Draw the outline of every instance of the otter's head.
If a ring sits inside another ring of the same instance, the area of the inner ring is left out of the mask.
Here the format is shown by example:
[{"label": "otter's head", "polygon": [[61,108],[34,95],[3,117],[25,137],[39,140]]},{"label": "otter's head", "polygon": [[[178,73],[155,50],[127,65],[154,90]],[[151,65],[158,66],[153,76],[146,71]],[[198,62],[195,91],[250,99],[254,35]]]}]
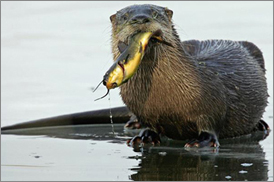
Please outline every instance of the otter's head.
[{"label": "otter's head", "polygon": [[[133,35],[139,32],[162,32],[156,36],[160,36],[164,41],[172,43],[175,40],[171,40],[175,37],[173,36],[174,30],[172,22],[172,18],[173,12],[166,8],[158,6],[152,5],[133,5],[122,9],[115,14],[113,14],[110,18],[112,25],[112,49],[114,56],[114,60],[119,55],[118,46],[118,42],[123,42],[128,44],[129,38]],[[152,41],[153,43],[153,38]]]}]

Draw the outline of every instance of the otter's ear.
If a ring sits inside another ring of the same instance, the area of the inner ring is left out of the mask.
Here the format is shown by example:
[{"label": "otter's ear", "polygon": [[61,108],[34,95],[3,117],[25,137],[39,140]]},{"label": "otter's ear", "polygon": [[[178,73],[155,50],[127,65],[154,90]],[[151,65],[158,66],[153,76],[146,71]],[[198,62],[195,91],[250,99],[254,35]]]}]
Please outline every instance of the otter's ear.
[{"label": "otter's ear", "polygon": [[170,21],[171,21],[173,15],[173,11],[167,8],[165,8],[165,11]]},{"label": "otter's ear", "polygon": [[116,18],[116,14],[114,14],[110,16],[110,21],[113,22]]}]

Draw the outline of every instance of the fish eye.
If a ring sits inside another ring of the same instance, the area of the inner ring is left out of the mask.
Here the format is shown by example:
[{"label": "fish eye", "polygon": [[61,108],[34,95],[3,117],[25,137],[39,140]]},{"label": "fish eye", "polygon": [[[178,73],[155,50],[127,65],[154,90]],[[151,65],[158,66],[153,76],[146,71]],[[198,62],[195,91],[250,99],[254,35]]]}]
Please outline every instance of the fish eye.
[{"label": "fish eye", "polygon": [[114,88],[118,86],[119,85],[115,82],[113,83],[112,84],[113,89]]}]

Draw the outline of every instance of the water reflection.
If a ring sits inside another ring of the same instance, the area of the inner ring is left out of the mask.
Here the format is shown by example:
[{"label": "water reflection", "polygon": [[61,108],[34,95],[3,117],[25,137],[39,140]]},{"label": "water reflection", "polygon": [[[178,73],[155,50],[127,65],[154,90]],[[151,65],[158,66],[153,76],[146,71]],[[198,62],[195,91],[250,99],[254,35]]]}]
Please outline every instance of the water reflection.
[{"label": "water reflection", "polygon": [[[185,142],[181,141],[175,141],[164,138],[162,144],[159,146],[146,146],[137,152],[137,148],[132,150],[136,150],[136,156],[129,156],[127,160],[139,160],[139,166],[133,166],[130,170],[136,172],[129,177],[130,179],[140,181],[147,180],[151,181],[180,180],[186,181],[191,180],[268,180],[268,162],[265,158],[265,155],[259,141],[266,137],[263,132],[257,132],[252,134],[232,139],[220,140],[221,146],[219,150],[215,150],[211,148],[201,149],[191,149],[187,150],[183,148]],[[109,123],[104,125],[89,125],[57,127],[50,127],[30,129],[25,129],[5,131],[1,134],[32,135],[44,135],[49,137],[70,139],[93,140],[105,140],[114,143],[125,145],[126,141],[130,136],[126,135],[123,130],[123,124],[115,124],[114,127],[115,133],[112,132],[112,127]]]},{"label": "water reflection", "polygon": [[[166,146],[156,147],[151,147],[144,151],[138,159],[140,162],[138,166],[130,169],[137,172],[131,176],[132,180],[140,181],[147,180],[151,181],[158,180],[156,181],[175,180],[186,181],[215,180],[219,181],[226,180],[267,180],[268,162],[265,158],[265,154],[260,144],[258,143],[262,138],[264,134],[262,132],[258,132],[251,135],[234,139],[224,140],[220,141],[222,145],[218,151],[211,149],[196,149],[186,150],[182,148],[184,142],[172,141],[167,142]],[[129,157],[130,159],[134,159],[134,157]]]},{"label": "water reflection", "polygon": [[[124,124],[117,124],[113,125],[109,124],[95,124],[93,125],[76,125],[60,126],[50,127],[32,128],[22,129],[10,130],[6,130],[2,131],[2,134],[15,135],[25,135],[32,136],[41,135],[54,138],[72,139],[77,140],[98,140],[102,141],[107,140],[112,143],[125,143],[125,142],[129,137],[125,136],[123,132],[123,128]],[[114,128],[114,134],[112,128],[112,127]]]},{"label": "water reflection", "polygon": [[260,145],[256,144],[244,144],[242,145],[225,145],[216,153],[209,151],[191,151],[181,150],[177,148],[172,149],[158,148],[157,147],[143,153],[138,167],[130,169],[137,172],[131,176],[132,180],[140,181],[147,180],[151,181],[158,180],[156,181],[175,180],[186,181],[215,180],[222,181],[227,179],[234,180],[268,180],[267,174],[268,170],[267,163],[265,159],[265,155]]}]

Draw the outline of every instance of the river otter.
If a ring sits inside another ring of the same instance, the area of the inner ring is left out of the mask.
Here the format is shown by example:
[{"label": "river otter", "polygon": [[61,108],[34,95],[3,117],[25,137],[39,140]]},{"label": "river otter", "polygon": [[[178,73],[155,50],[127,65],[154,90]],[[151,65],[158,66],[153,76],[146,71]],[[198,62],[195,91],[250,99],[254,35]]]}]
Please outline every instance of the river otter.
[{"label": "river otter", "polygon": [[134,5],[122,9],[110,17],[112,25],[112,49],[114,61],[120,56],[119,47],[119,42],[128,43],[131,35],[138,32],[161,31],[162,39],[172,45],[160,44],[153,40],[149,42],[146,52],[138,69],[134,76],[120,87],[120,92],[122,99],[129,109],[146,125],[153,131],[173,139],[185,140],[190,139],[185,147],[219,146],[218,138],[228,138],[251,133],[258,125],[268,130],[267,124],[260,120],[267,105],[267,88],[265,74],[264,60],[261,52],[253,43],[224,40],[213,40],[201,41],[193,40],[181,42],[172,22],[173,12],[166,8],[154,5]]}]

